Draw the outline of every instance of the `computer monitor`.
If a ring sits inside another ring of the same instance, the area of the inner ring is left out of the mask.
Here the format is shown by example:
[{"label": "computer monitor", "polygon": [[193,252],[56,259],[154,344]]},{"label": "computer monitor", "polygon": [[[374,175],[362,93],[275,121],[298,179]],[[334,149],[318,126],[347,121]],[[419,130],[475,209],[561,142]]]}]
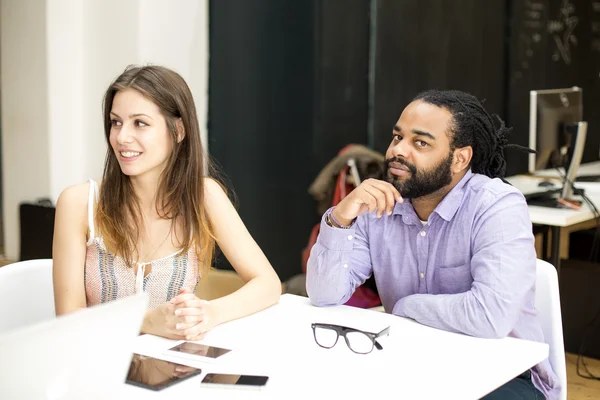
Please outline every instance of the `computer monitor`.
[{"label": "computer monitor", "polygon": [[529,147],[537,152],[529,155],[529,172],[533,174],[540,171],[554,168],[563,169],[564,180],[561,198],[571,198],[573,194],[572,185],[575,179],[580,164],[587,133],[587,123],[583,120],[583,102],[582,89],[577,87],[562,89],[536,90],[530,91],[530,138]]}]

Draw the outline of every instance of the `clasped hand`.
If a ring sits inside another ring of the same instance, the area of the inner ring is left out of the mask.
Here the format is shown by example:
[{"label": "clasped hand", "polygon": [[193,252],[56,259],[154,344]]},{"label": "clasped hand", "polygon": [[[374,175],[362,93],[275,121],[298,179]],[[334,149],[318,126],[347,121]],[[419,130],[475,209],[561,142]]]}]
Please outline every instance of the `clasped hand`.
[{"label": "clasped hand", "polygon": [[218,324],[215,314],[213,306],[209,301],[198,298],[194,293],[187,289],[181,289],[179,294],[156,309],[156,312],[160,313],[160,320],[163,325],[162,336],[173,339],[183,339],[193,341],[202,339],[205,333],[212,329]]}]

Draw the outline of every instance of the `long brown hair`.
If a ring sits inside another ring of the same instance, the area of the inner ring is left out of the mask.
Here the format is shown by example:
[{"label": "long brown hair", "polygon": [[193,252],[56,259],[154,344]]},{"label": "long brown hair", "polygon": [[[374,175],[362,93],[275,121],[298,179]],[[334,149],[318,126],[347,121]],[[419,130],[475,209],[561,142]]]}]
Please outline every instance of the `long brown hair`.
[{"label": "long brown hair", "polygon": [[[184,253],[193,245],[201,267],[200,274],[206,273],[210,267],[215,248],[214,234],[204,206],[204,157],[195,105],[190,89],[181,76],[172,70],[158,66],[129,66],[109,87],[105,93],[103,105],[105,135],[108,146],[105,162],[103,178],[96,214],[97,227],[100,232],[109,251],[122,257],[130,267],[132,262],[138,255],[136,244],[140,237],[140,227],[143,226],[140,204],[129,177],[122,172],[115,154],[110,144],[111,119],[110,114],[115,95],[120,91],[127,89],[134,89],[158,106],[165,119],[172,143],[173,150],[168,160],[167,165],[161,174],[156,197],[156,209],[159,217],[181,221],[184,234],[180,239]],[[177,122],[180,118],[186,136],[178,142]],[[206,162],[211,171],[209,161],[207,157]]]}]

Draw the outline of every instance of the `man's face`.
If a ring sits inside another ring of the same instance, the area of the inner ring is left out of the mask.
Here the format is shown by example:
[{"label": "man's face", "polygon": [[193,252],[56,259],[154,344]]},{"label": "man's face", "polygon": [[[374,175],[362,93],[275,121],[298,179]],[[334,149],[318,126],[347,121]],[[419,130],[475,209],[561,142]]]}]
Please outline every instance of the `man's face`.
[{"label": "man's face", "polygon": [[403,197],[413,199],[419,198],[433,193],[450,184],[452,180],[452,171],[453,153],[450,146],[449,132],[452,116],[448,110],[417,100],[406,107],[393,129],[393,139],[386,153],[385,169],[386,173],[386,180],[394,185]]}]

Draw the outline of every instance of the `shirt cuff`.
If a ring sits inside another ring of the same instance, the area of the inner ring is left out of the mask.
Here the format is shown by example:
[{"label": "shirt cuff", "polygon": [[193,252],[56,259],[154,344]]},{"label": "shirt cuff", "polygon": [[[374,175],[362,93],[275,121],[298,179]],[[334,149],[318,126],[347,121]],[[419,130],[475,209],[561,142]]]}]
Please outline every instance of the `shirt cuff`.
[{"label": "shirt cuff", "polygon": [[406,313],[404,311],[404,303],[405,297],[397,301],[393,308],[392,313],[394,315],[401,317],[407,317]]},{"label": "shirt cuff", "polygon": [[323,216],[321,221],[320,230],[318,241],[325,247],[330,250],[339,251],[351,251],[353,248],[355,237],[355,222],[349,229],[336,228],[329,226],[326,222],[326,218],[333,208],[329,208]]}]

